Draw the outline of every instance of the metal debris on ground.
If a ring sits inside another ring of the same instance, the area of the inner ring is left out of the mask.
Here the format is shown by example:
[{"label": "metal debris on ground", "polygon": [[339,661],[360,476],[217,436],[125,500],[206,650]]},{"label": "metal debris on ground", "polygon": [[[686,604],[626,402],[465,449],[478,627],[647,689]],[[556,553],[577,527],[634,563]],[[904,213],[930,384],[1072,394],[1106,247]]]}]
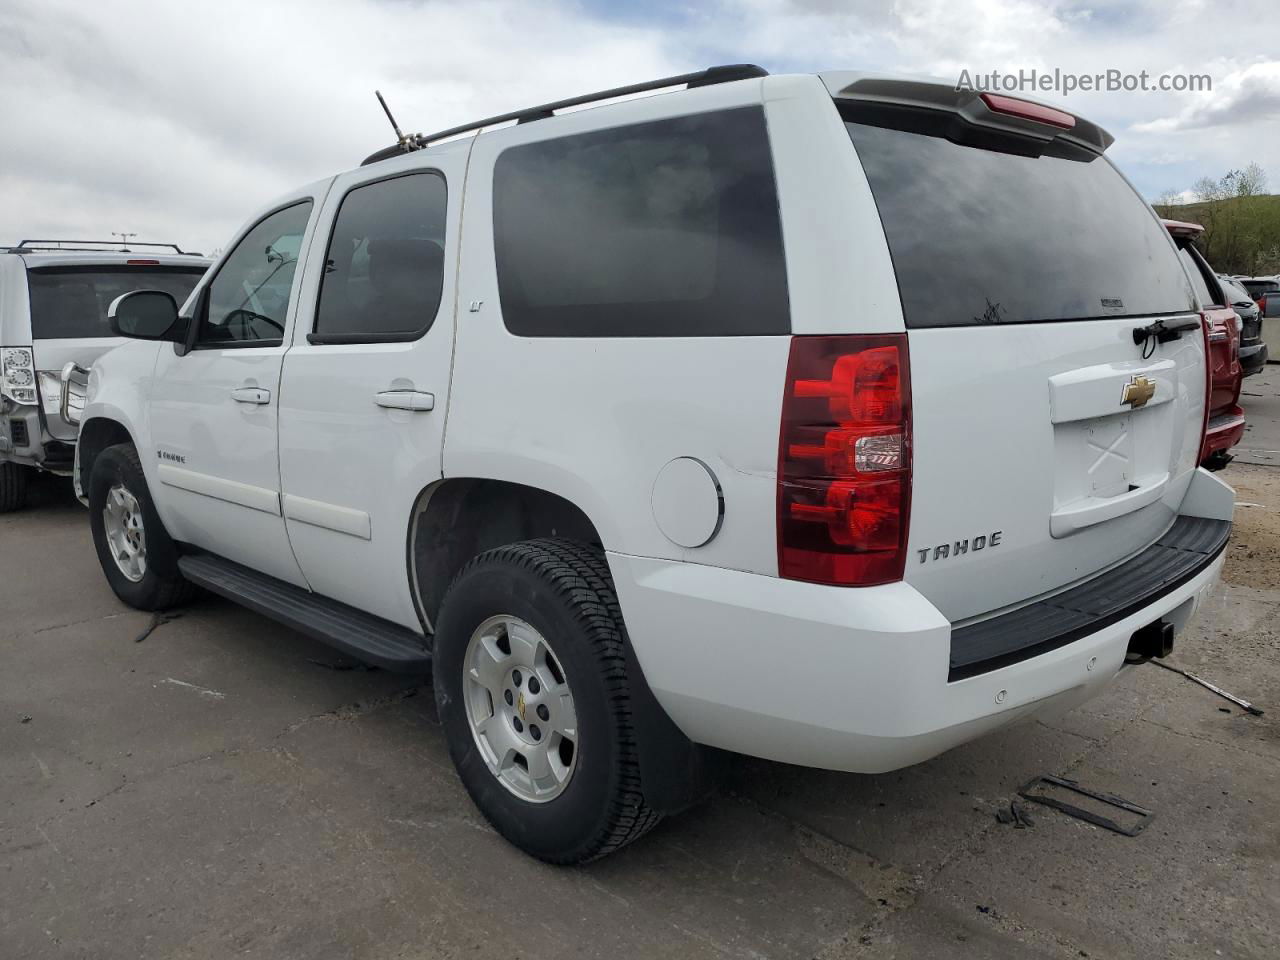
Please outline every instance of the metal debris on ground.
[{"label": "metal debris on ground", "polygon": [[1265,711],[1256,707],[1250,702],[1234,695],[1188,671],[1156,660],[1151,660],[1150,662],[1164,669],[1182,676],[1240,707],[1248,713],[1254,716],[1262,716]]},{"label": "metal debris on ground", "polygon": [[996,819],[1003,824],[1012,824],[1019,829],[1034,826],[1034,821],[1029,814],[1024,804],[1014,800],[1007,807],[1002,807],[996,811]]},{"label": "metal debris on ground", "polygon": [[[1019,796],[1029,801],[1044,805],[1073,817],[1122,835],[1132,837],[1136,836],[1146,828],[1154,817],[1154,813],[1115,795],[1100,793],[1081,786],[1077,781],[1049,775],[1042,775],[1032,779],[1018,791]],[[1140,817],[1136,823],[1127,828],[1108,818],[1051,796],[1031,792],[1032,788],[1043,782],[1091,798],[1105,804],[1119,808]]]},{"label": "metal debris on ground", "polygon": [[23,714],[18,721],[23,724],[29,723],[33,720],[32,716]]},{"label": "metal debris on ground", "polygon": [[157,628],[165,624],[181,618],[182,614],[178,613],[169,614],[157,612],[153,616],[151,623],[135,639],[134,643],[140,643],[147,639]]}]

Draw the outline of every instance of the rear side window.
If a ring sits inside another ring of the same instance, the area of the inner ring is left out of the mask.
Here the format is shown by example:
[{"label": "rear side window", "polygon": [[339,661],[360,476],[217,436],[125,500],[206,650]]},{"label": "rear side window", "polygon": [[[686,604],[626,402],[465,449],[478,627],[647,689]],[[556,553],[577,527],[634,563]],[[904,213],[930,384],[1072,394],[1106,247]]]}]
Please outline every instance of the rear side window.
[{"label": "rear side window", "polygon": [[417,173],[371,183],[351,190],[343,199],[329,243],[316,316],[315,333],[309,337],[311,343],[415,339],[432,325],[440,304],[444,272],[446,186],[443,177],[434,173]]},{"label": "rear side window", "polygon": [[28,271],[32,339],[96,338],[112,336],[106,316],[110,303],[123,294],[140,289],[159,290],[170,293],[180,307],[204,273],[205,267],[119,265],[83,267],[69,266],[34,268]]},{"label": "rear side window", "polygon": [[1201,271],[1198,263],[1188,248],[1182,246],[1179,250],[1179,257],[1187,274],[1199,305],[1203,307],[1208,307],[1221,302],[1211,289],[1208,280]]},{"label": "rear side window", "polygon": [[1187,280],[1163,228],[1146,205],[1104,157],[1055,141],[1038,156],[956,144],[925,125],[911,131],[861,122],[845,122],[875,197],[895,268],[907,326],[913,328],[1038,322],[1175,313],[1193,309]]},{"label": "rear side window", "polygon": [[776,188],[762,109],[750,107],[640,124],[511,147],[498,157],[493,178],[495,253],[503,319],[511,333],[527,336],[600,337],[701,336],[787,334],[790,328],[785,270]]}]

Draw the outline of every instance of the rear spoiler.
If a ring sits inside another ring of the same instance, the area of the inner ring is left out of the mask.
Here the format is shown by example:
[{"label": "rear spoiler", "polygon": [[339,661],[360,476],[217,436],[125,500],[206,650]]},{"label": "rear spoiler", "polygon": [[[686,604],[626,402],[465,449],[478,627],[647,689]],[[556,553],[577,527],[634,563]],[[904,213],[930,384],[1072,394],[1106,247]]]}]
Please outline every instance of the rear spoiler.
[{"label": "rear spoiler", "polygon": [[1162,218],[1161,223],[1173,237],[1196,239],[1204,232],[1204,228],[1201,224],[1183,221],[1179,221]]},{"label": "rear spoiler", "polygon": [[861,77],[848,82],[850,74],[821,76],[835,99],[891,107],[911,108],[955,114],[972,126],[1000,133],[1016,135],[1046,144],[1054,140],[1063,140],[1097,153],[1103,153],[1114,141],[1114,137],[1099,126],[1057,108],[1025,99],[967,89],[959,90],[948,84],[928,81]]}]

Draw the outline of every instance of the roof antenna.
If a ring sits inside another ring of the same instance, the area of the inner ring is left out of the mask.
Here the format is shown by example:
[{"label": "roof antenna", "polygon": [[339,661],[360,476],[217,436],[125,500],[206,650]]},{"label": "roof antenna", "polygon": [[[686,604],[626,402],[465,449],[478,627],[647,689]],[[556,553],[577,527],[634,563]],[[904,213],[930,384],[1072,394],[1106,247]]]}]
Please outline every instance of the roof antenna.
[{"label": "roof antenna", "polygon": [[420,135],[414,134],[407,135],[403,134],[392,114],[386,101],[380,91],[375,90],[375,94],[393,128],[399,146],[407,153],[421,148]]},{"label": "roof antenna", "polygon": [[120,232],[112,231],[112,235],[119,236],[122,238],[120,242],[122,246],[122,252],[131,252],[128,246],[128,242],[129,238],[138,236],[136,232]]}]

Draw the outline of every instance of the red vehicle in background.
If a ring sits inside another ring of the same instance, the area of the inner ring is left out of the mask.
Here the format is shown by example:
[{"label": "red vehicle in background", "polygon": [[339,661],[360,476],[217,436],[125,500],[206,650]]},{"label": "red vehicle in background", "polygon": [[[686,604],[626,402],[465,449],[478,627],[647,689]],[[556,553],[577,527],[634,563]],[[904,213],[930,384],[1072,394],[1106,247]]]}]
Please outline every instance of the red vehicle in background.
[{"label": "red vehicle in background", "polygon": [[1208,329],[1208,350],[1211,380],[1207,427],[1200,455],[1201,465],[1210,470],[1223,469],[1232,459],[1228,451],[1242,439],[1245,426],[1244,412],[1239,403],[1243,372],[1239,360],[1240,334],[1238,317],[1215,274],[1193,243],[1205,230],[1200,224],[1162,219],[1176,245],[1185,270],[1191,282]]}]

